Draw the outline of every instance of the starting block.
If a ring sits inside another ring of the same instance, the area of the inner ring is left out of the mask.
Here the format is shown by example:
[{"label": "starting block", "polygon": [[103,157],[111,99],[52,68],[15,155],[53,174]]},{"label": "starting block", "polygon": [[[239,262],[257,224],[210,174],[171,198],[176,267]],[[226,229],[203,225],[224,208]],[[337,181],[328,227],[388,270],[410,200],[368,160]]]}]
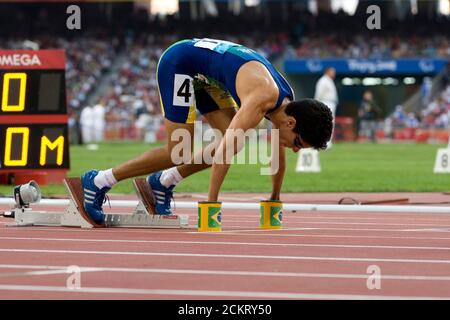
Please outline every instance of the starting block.
[{"label": "starting block", "polygon": [[103,224],[99,224],[93,221],[84,209],[83,202],[83,190],[80,178],[65,178],[64,183],[69,194],[69,204],[63,212],[54,212],[38,211],[34,210],[28,206],[17,206],[5,216],[14,217],[15,221],[18,226],[58,226],[88,228],[122,227],[129,228],[189,228],[188,215],[155,215],[154,200],[151,188],[144,179],[140,178],[133,181],[134,186],[139,199],[138,205],[132,214],[105,214],[105,219]]}]

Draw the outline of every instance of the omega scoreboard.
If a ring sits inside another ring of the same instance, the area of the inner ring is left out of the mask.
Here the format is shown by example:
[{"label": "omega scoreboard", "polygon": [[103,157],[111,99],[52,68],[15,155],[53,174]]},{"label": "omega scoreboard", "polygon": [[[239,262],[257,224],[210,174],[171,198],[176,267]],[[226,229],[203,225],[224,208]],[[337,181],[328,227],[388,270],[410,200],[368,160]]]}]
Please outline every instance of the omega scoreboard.
[{"label": "omega scoreboard", "polygon": [[65,79],[65,52],[61,50],[0,50],[0,175],[19,175],[24,173],[48,176],[45,181],[60,183],[65,176],[70,167],[68,131],[68,122]]}]

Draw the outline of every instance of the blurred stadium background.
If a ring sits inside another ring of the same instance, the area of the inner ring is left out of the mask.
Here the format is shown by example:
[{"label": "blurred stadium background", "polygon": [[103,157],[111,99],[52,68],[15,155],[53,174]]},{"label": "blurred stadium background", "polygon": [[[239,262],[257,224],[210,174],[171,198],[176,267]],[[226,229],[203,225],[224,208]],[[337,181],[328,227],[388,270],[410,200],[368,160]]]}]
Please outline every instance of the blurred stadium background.
[{"label": "blurred stadium background", "polygon": [[[432,163],[425,162],[434,159],[436,148],[427,144],[447,144],[449,136],[450,106],[450,1],[393,0],[388,1],[328,0],[273,1],[269,0],[192,0],[149,0],[145,1],[107,2],[76,1],[82,12],[82,30],[67,30],[66,25],[68,3],[53,2],[39,3],[24,1],[0,2],[0,49],[38,49],[65,48],[68,61],[66,66],[67,100],[70,117],[70,140],[75,149],[72,153],[73,163],[82,162],[83,149],[78,145],[103,142],[107,146],[109,142],[126,141],[146,149],[146,144],[165,140],[155,76],[158,59],[167,46],[180,39],[196,37],[218,38],[244,44],[262,53],[290,80],[298,98],[314,97],[316,83],[327,67],[334,67],[337,72],[335,80],[339,101],[337,107],[335,136],[336,150],[359,154],[353,143],[361,144],[363,153],[373,158],[373,154],[396,150],[402,155],[427,153],[427,156],[411,163],[411,167],[422,164],[430,183],[419,180],[417,188],[379,183],[365,188],[361,184],[367,177],[364,172],[356,183],[362,191],[379,190],[427,190],[424,184],[431,186],[428,190],[442,190],[446,180],[432,177]],[[367,6],[375,4],[381,8],[381,30],[370,30],[366,28]],[[343,187],[339,185],[327,189],[307,177],[302,190],[323,191]],[[370,113],[365,111],[363,97],[368,90],[373,95],[369,102],[374,107]],[[397,145],[403,142],[423,145],[406,151]],[[346,158],[346,163],[335,169],[344,175],[351,161]],[[343,157],[334,157],[330,151],[328,169]],[[383,147],[373,150],[365,146],[374,142],[382,143]],[[112,165],[116,158],[108,158],[101,164]],[[72,174],[77,174],[85,168],[72,168]],[[356,156],[352,159],[356,166],[361,160]],[[408,167],[403,161],[398,161],[399,167]],[[300,191],[288,185],[287,190]],[[395,147],[388,147],[385,143],[392,143]],[[340,177],[330,172],[330,177]],[[198,190],[206,186],[200,183]],[[377,168],[372,166],[375,175]]]}]

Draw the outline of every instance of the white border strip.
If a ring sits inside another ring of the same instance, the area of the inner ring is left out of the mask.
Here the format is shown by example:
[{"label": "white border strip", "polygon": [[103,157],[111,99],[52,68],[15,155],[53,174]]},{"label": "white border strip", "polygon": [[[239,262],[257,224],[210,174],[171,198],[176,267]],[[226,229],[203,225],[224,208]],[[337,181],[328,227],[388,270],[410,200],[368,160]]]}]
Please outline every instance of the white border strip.
[{"label": "white border strip", "polygon": [[[344,273],[340,274],[324,273],[298,272],[272,272],[268,271],[218,270],[179,269],[155,268],[138,268],[116,267],[98,267],[84,266],[79,268],[79,272],[83,273],[92,272],[130,273],[156,273],[173,274],[209,275],[240,276],[263,277],[286,277],[309,278],[351,279],[367,279],[369,274],[352,274]],[[29,265],[0,264],[0,269],[27,270],[27,271],[20,271],[4,273],[0,273],[0,278],[15,276],[55,275],[60,274],[72,274],[68,266]],[[385,280],[420,281],[450,281],[450,276],[407,275],[388,275],[384,274],[380,277]],[[29,271],[30,270],[38,270],[36,271]]]},{"label": "white border strip", "polygon": [[[390,205],[339,205],[317,204],[284,203],[282,208],[286,211],[321,211],[344,212],[355,212],[386,213],[388,212],[403,213],[443,213],[450,214],[450,207],[446,206]],[[251,203],[241,202],[222,202],[222,209],[256,210],[260,211],[260,204],[255,202]],[[69,204],[69,199],[42,199],[39,205],[50,206],[65,206]],[[138,201],[134,200],[110,200],[111,206],[118,207],[137,207]],[[181,209],[198,209],[198,203],[191,201],[176,201],[172,208]],[[14,198],[0,198],[0,205],[14,205]]]},{"label": "white border strip", "polygon": [[51,292],[82,293],[124,294],[147,295],[180,296],[193,296],[216,297],[227,297],[261,299],[261,298],[270,299],[334,299],[368,300],[449,300],[449,297],[424,297],[416,296],[362,295],[340,294],[321,294],[307,293],[267,292],[233,291],[192,290],[178,290],[156,289],[111,288],[91,287],[83,287],[79,289],[69,289],[65,287],[51,286],[17,285],[0,285],[0,291],[28,291]]}]

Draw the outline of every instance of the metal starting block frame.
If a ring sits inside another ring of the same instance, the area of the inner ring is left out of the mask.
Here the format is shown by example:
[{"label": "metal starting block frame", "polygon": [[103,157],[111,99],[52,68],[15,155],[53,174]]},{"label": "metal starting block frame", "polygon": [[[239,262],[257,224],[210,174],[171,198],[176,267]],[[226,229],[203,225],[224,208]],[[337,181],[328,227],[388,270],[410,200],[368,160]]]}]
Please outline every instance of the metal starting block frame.
[{"label": "metal starting block frame", "polygon": [[188,215],[155,215],[154,202],[152,191],[145,179],[140,178],[133,181],[134,186],[139,199],[138,205],[132,214],[105,214],[104,224],[98,224],[94,222],[84,210],[83,201],[83,190],[80,178],[68,178],[63,180],[69,194],[69,204],[63,212],[58,212],[36,211],[29,207],[15,207],[7,216],[14,217],[15,221],[18,226],[57,226],[87,228],[117,227],[130,228],[189,228]]}]

